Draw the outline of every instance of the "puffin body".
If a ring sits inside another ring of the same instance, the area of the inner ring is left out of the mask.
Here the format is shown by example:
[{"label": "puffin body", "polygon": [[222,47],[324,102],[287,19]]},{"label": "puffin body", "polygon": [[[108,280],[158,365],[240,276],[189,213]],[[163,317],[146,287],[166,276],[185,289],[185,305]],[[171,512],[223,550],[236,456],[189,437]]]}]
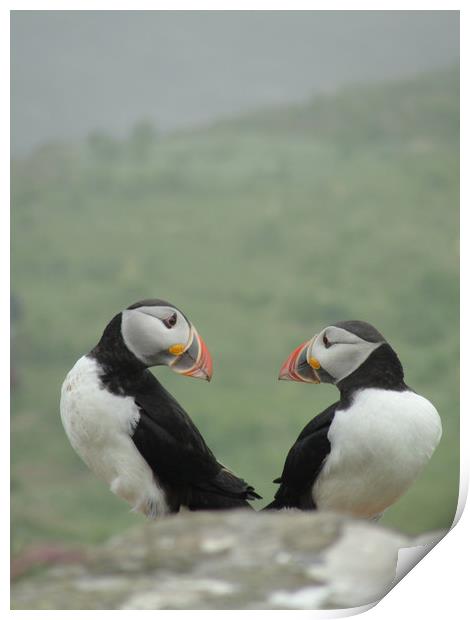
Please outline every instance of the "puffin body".
[{"label": "puffin body", "polygon": [[431,457],[441,438],[441,422],[437,411],[428,400],[412,391],[404,382],[403,370],[397,355],[379,332],[370,325],[361,321],[346,321],[328,327],[295,350],[289,357],[281,369],[280,379],[316,383],[325,382],[334,383],[340,391],[340,400],[315,417],[303,430],[289,452],[280,478],[274,481],[281,484],[269,509],[291,508],[331,510],[365,518],[377,518],[408,489]]},{"label": "puffin body", "polygon": [[92,357],[84,356],[79,360],[68,374],[62,388],[61,403],[61,415],[64,428],[72,446],[86,464],[97,476],[108,484],[113,492],[130,503],[136,510],[155,517],[169,512],[169,505],[160,482],[132,439],[140,420],[141,415],[138,406],[131,396],[117,395],[107,389],[102,382],[103,369]]},{"label": "puffin body", "polygon": [[153,517],[179,511],[182,505],[192,510],[250,507],[247,500],[259,497],[252,487],[220,464],[185,411],[165,389],[148,369],[149,365],[167,365],[180,374],[209,379],[212,372],[212,362],[204,342],[185,316],[170,303],[159,300],[143,300],[116,315],[108,325],[98,345],[87,355],[80,358],[64,380],[61,396],[61,416],[64,428],[73,448],[96,475],[108,484],[111,491],[131,504],[134,510]]}]

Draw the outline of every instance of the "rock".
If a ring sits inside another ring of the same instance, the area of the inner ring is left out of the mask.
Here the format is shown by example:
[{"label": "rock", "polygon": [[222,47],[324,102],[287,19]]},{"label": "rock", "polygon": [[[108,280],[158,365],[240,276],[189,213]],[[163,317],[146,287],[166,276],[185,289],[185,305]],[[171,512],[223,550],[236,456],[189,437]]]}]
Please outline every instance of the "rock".
[{"label": "rock", "polygon": [[390,589],[395,577],[399,548],[413,546],[413,540],[374,523],[354,520],[331,513],[306,513],[294,511],[258,512],[241,511],[184,513],[139,526],[112,539],[101,547],[88,549],[78,557],[75,564],[60,565],[19,579],[12,585],[12,609],[324,609],[362,606],[377,601]]}]

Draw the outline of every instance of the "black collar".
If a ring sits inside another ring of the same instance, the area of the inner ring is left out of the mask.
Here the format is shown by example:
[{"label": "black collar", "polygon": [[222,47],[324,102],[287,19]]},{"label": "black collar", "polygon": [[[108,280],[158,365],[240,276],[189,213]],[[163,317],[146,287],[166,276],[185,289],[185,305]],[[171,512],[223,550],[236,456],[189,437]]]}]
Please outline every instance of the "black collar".
[{"label": "black collar", "polygon": [[110,322],[106,327],[98,344],[90,351],[89,356],[97,361],[102,368],[105,374],[109,374],[121,376],[130,376],[141,373],[147,368],[145,364],[138,359],[127,347],[124,342],[121,329],[122,313],[118,313]]},{"label": "black collar", "polygon": [[396,353],[388,343],[384,343],[375,349],[366,361],[353,373],[337,383],[337,386],[341,394],[341,402],[348,405],[351,401],[354,393],[359,390],[369,388],[376,388],[385,390],[400,391],[404,391],[409,389],[404,380],[404,374],[402,365]]}]

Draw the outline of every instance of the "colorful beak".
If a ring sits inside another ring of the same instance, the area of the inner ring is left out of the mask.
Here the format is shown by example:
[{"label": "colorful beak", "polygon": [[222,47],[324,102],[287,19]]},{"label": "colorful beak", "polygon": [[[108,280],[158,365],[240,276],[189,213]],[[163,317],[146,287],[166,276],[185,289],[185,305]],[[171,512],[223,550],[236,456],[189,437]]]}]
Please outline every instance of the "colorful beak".
[{"label": "colorful beak", "polygon": [[184,351],[176,357],[174,362],[169,366],[177,373],[187,376],[204,379],[210,381],[212,376],[213,368],[212,360],[206,344],[199,335],[194,327],[191,327],[191,334],[187,345]]},{"label": "colorful beak", "polygon": [[315,335],[314,337],[296,348],[285,361],[280,370],[279,376],[279,380],[295,381],[299,382],[316,383],[320,383],[321,381],[316,369],[308,362],[308,353],[310,346],[314,341],[316,337]]}]

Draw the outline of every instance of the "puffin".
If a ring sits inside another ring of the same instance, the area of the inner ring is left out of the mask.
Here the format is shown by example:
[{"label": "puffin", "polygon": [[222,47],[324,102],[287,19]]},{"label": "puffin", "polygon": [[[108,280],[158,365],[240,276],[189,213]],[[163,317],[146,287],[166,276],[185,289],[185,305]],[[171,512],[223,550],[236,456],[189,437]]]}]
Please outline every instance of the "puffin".
[{"label": "puffin", "polygon": [[197,510],[252,508],[248,501],[261,498],[250,485],[219,462],[184,409],[161,384],[148,368],[155,366],[167,366],[177,373],[185,376],[210,380],[212,373],[212,360],[206,345],[188,318],[174,304],[158,299],[145,299],[131,305],[114,316],[106,327],[97,345],[77,361],[66,377],[61,389],[60,414],[65,432],[73,448],[92,471],[107,484],[112,492],[130,504],[133,510],[153,519],[182,509]]},{"label": "puffin", "polygon": [[339,391],[339,400],[312,419],[302,431],[288,453],[281,476],[273,482],[280,485],[273,500],[265,509],[272,510],[290,508],[305,510],[329,510],[360,518],[378,520],[387,508],[397,501],[412,484],[428,462],[440,441],[442,431],[440,417],[432,403],[406,385],[403,368],[397,354],[379,331],[369,323],[358,320],[346,320],[329,325],[293,351],[282,365],[279,376],[280,380],[318,384],[327,383],[335,385]]}]

